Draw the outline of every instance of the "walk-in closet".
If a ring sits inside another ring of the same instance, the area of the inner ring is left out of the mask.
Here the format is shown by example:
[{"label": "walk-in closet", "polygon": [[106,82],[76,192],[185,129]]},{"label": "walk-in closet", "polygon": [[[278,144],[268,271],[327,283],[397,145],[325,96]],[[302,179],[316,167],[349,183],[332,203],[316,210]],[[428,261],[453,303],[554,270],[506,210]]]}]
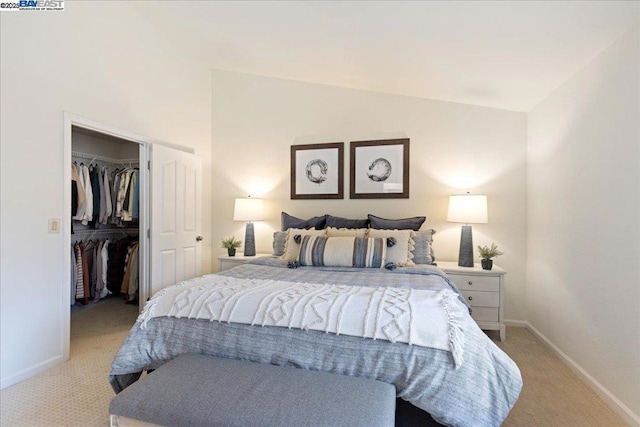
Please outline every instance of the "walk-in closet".
[{"label": "walk-in closet", "polygon": [[134,319],[150,297],[165,287],[201,275],[202,217],[201,209],[202,163],[191,149],[158,140],[70,113],[64,112],[65,189],[64,194],[65,215],[62,228],[65,234],[63,249],[64,253],[62,302],[71,309],[63,313],[62,324],[63,359],[69,359],[73,337],[93,334],[92,323]]},{"label": "walk-in closet", "polygon": [[[102,312],[110,306],[115,313],[123,313],[122,305],[129,305],[131,312],[138,312],[141,270],[143,264],[140,254],[141,181],[140,170],[140,144],[75,126],[72,130],[71,175],[71,218],[66,218],[71,224],[70,270],[71,274],[69,286],[72,329],[76,329],[77,312],[89,310],[100,304]],[[81,322],[91,322],[92,316],[83,314]]]}]

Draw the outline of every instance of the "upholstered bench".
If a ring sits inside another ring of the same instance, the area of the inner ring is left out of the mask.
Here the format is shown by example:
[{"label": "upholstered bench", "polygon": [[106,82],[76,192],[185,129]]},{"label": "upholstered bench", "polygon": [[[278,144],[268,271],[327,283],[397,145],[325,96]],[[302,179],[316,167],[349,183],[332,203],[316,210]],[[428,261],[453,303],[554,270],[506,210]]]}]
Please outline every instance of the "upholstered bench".
[{"label": "upholstered bench", "polygon": [[394,426],[396,398],[394,386],[378,381],[288,367],[284,367],[198,355],[186,354],[172,360],[130,386],[113,398],[110,407],[111,427],[160,425],[167,426],[316,426]]}]

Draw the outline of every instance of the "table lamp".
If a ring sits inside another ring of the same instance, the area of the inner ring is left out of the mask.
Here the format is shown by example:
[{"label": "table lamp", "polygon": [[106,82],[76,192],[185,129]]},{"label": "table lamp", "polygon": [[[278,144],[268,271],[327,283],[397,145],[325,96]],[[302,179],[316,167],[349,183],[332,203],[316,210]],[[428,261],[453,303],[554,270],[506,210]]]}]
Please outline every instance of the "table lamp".
[{"label": "table lamp", "polygon": [[459,254],[458,265],[465,267],[474,267],[473,252],[472,229],[470,223],[488,223],[487,198],[485,195],[473,195],[468,193],[461,195],[452,195],[449,199],[449,203],[447,221],[452,222],[457,222],[466,224],[461,227],[461,232]]},{"label": "table lamp", "polygon": [[262,199],[256,198],[252,198],[249,196],[246,198],[239,198],[235,199],[234,216],[234,221],[242,221],[246,222],[245,238],[244,245],[244,256],[256,256],[254,226],[252,221],[259,221],[263,219],[263,203]]}]

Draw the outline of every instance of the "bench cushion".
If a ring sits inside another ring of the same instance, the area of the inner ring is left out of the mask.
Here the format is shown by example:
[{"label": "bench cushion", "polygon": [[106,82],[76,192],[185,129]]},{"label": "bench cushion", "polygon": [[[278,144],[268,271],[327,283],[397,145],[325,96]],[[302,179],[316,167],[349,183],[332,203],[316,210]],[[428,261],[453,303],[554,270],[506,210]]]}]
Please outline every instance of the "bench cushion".
[{"label": "bench cushion", "polygon": [[395,386],[378,381],[288,367],[284,367],[198,355],[186,354],[172,360],[118,394],[111,402],[110,413],[116,415],[165,426],[201,426],[224,425],[255,426],[393,426],[395,414]]}]

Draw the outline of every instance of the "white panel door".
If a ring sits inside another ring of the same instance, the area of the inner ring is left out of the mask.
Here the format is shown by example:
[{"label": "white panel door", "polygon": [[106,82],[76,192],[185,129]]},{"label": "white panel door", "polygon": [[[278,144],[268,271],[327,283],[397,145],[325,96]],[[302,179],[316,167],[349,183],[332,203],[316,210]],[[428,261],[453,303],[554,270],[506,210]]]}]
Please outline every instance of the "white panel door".
[{"label": "white panel door", "polygon": [[153,144],[150,149],[151,169],[150,253],[150,296],[167,286],[183,280],[199,276],[201,272],[201,239],[199,235],[201,228],[201,182],[202,170],[201,159],[191,154],[168,147]]}]

